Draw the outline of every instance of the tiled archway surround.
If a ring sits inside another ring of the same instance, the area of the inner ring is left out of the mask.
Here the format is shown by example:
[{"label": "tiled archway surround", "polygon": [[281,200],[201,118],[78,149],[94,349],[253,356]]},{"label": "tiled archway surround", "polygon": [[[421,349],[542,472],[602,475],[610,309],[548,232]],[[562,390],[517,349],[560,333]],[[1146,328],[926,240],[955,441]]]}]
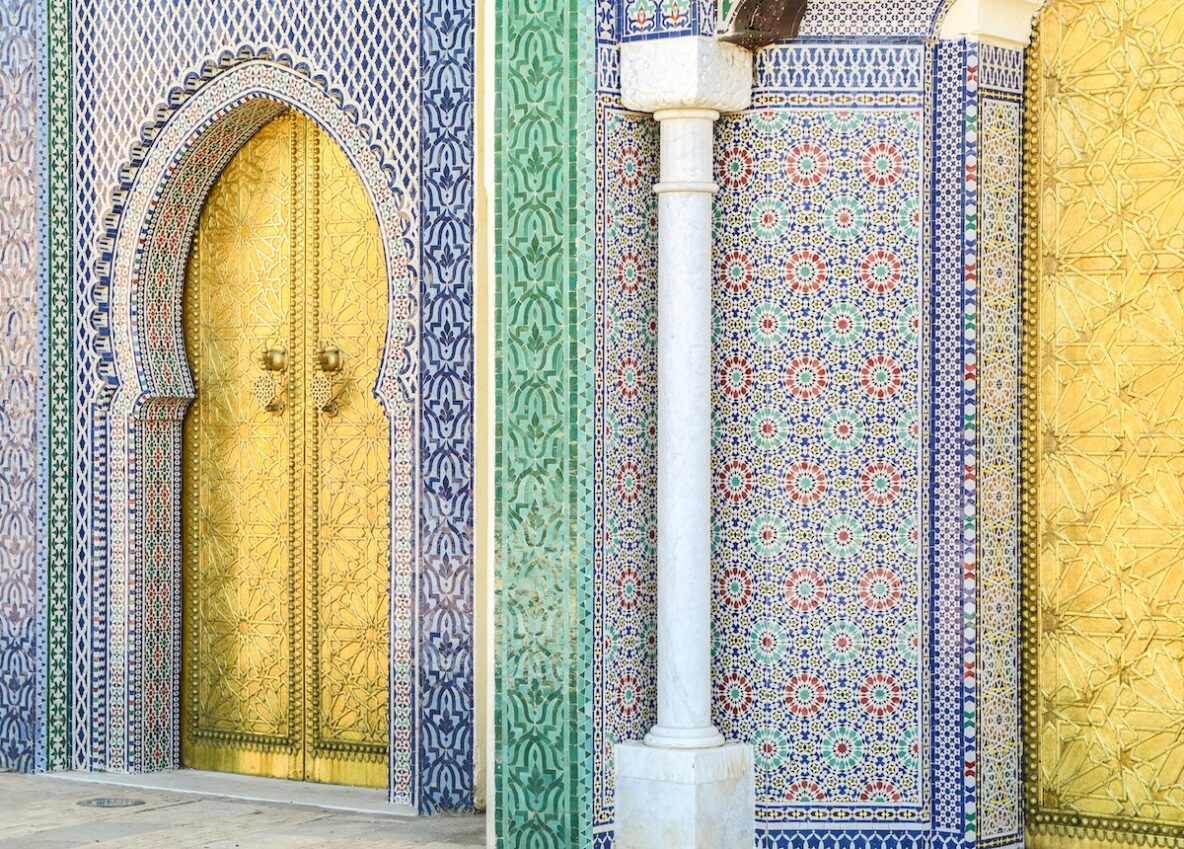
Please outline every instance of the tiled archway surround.
[{"label": "tiled archway surround", "polygon": [[[49,479],[50,499],[73,504],[73,557],[53,559],[43,593],[47,650],[39,659],[47,704],[42,722],[41,763],[48,768],[135,770],[167,768],[176,762],[176,495],[179,421],[191,389],[180,346],[177,301],[191,221],[220,166],[254,130],[283,108],[295,107],[317,119],[347,152],[367,187],[382,226],[391,291],[388,339],[377,393],[389,412],[392,434],[392,799],[428,810],[473,805],[472,292],[473,9],[465,2],[323,3],[310,10],[228,0],[185,7],[172,3],[83,0],[50,8],[51,140],[73,132],[74,162],[67,179],[52,181],[50,237],[50,298],[73,299],[73,380],[49,401],[60,411],[73,400],[74,467]],[[72,275],[60,261],[73,255]]]},{"label": "tiled archway surround", "polygon": [[391,622],[391,758],[393,787],[410,788],[413,717],[405,694],[412,692],[413,662],[409,634],[415,620],[413,605],[415,549],[410,531],[415,510],[413,470],[417,464],[413,415],[417,398],[416,315],[399,202],[363,129],[328,91],[290,61],[244,58],[207,67],[190,85],[192,92],[149,133],[123,173],[130,177],[118,192],[113,225],[102,241],[99,308],[109,315],[111,350],[103,358],[104,389],[93,408],[96,440],[106,446],[107,465],[95,478],[95,492],[106,505],[106,557],[96,556],[93,568],[106,589],[106,663],[91,668],[92,680],[102,681],[105,698],[91,709],[104,714],[102,745],[106,770],[155,770],[178,765],[177,661],[180,655],[180,427],[193,392],[180,330],[188,247],[206,195],[232,156],[266,123],[288,108],[298,109],[320,123],[339,144],[358,171],[375,208],[385,250],[389,295],[387,343],[375,392],[388,414],[391,430]]}]

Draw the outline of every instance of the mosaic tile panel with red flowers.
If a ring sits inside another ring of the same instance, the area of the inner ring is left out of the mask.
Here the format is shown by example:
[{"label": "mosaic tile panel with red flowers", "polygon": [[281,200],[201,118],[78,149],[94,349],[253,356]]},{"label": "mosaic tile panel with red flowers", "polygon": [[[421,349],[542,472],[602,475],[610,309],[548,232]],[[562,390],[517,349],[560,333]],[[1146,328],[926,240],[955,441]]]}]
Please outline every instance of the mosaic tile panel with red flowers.
[{"label": "mosaic tile panel with red flowers", "polygon": [[755,746],[758,806],[764,819],[818,819],[818,808],[862,810],[861,820],[918,818],[927,791],[920,757],[927,685],[920,643],[927,613],[920,538],[924,494],[921,428],[922,393],[922,130],[919,112],[899,109],[769,109],[723,119],[717,127],[717,158],[714,432],[715,720],[726,736]]},{"label": "mosaic tile panel with red flowers", "polygon": [[656,444],[657,203],[653,187],[657,181],[658,130],[652,119],[602,105],[598,119],[599,145],[597,316],[597,515],[594,689],[595,694],[594,823],[611,823],[614,783],[613,748],[616,743],[641,739],[656,720]]}]

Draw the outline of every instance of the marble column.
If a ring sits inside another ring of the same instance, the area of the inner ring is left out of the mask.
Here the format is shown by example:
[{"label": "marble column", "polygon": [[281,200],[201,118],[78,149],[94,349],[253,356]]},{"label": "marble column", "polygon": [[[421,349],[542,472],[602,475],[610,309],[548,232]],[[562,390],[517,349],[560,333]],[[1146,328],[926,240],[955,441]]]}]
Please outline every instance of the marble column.
[{"label": "marble column", "polygon": [[699,36],[627,44],[622,47],[622,88],[625,107],[653,114],[661,130],[658,268],[658,721],[642,743],[624,743],[616,749],[616,844],[619,849],[751,849],[754,842],[754,800],[752,754],[748,745],[727,744],[711,722],[710,603],[711,278],[713,173],[713,127],[721,112],[742,110],[751,102],[752,55],[740,47]]},{"label": "marble column", "polygon": [[713,110],[690,108],[655,112],[661,131],[661,182],[654,188],[659,195],[657,526],[658,592],[658,722],[645,738],[646,745],[671,748],[710,748],[725,742],[711,721],[710,640],[710,593],[711,269],[712,163],[713,124],[720,114]]},{"label": "marble column", "polygon": [[953,0],[942,22],[940,35],[942,39],[952,40],[962,38],[1023,50],[1030,41],[1034,18],[1047,0]]}]

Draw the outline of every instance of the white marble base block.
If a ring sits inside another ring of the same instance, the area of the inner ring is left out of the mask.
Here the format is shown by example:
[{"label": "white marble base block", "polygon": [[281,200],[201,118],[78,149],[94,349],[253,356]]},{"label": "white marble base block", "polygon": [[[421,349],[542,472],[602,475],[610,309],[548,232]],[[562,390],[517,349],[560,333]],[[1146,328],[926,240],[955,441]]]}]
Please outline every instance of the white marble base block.
[{"label": "white marble base block", "polygon": [[675,749],[651,747],[640,743],[626,743],[616,746],[615,849],[753,849],[755,838],[754,816],[755,802],[752,749],[749,745],[735,743],[704,749]]}]

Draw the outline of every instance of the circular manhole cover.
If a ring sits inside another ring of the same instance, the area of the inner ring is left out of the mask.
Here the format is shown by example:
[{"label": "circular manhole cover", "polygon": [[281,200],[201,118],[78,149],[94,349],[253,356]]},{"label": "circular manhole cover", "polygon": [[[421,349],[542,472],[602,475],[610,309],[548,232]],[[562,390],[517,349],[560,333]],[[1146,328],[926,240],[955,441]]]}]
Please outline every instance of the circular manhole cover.
[{"label": "circular manhole cover", "polygon": [[118,808],[139,806],[145,804],[144,800],[125,798],[102,797],[80,801],[78,804],[84,806],[102,808]]}]

